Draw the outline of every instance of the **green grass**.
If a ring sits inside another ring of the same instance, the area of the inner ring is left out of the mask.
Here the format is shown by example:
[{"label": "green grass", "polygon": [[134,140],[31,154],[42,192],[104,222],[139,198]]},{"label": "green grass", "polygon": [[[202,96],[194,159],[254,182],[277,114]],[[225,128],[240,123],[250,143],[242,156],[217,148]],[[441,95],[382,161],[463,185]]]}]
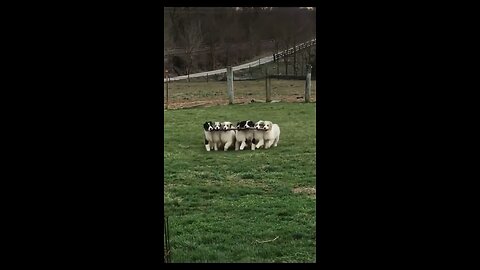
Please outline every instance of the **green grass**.
[{"label": "green grass", "polygon": [[[235,105],[165,111],[164,122],[164,204],[165,214],[169,216],[172,251],[172,262],[316,262],[315,248],[316,244],[315,222],[316,218],[315,198],[304,193],[295,193],[291,190],[300,187],[315,187],[316,171],[316,162],[315,103],[281,103],[265,104],[256,103],[245,105]],[[255,120],[269,120],[280,125],[281,132],[280,141],[277,148],[256,150],[207,152],[204,147],[203,124],[206,120],[235,122],[246,119]],[[276,239],[275,241],[261,243],[257,242]]]}]

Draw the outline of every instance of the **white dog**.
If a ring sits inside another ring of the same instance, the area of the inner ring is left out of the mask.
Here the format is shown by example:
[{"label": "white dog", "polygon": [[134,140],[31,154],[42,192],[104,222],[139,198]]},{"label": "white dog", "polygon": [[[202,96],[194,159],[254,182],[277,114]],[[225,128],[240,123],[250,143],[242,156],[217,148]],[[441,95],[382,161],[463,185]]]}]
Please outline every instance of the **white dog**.
[{"label": "white dog", "polygon": [[212,131],[214,130],[213,123],[210,121],[208,121],[203,124],[204,129],[205,147],[207,151],[210,151],[213,147],[213,142]]},{"label": "white dog", "polygon": [[[255,147],[258,149],[263,145],[265,149],[269,149],[272,145],[275,147],[278,145],[280,134],[280,129],[278,125],[274,124],[270,121],[259,121],[255,124],[256,134],[255,132],[256,137],[254,138],[259,141],[258,142]],[[263,135],[262,137],[262,133],[263,131]]]},{"label": "white dog", "polygon": [[236,137],[235,130],[232,130],[233,126],[231,122],[223,122],[221,123],[220,140],[222,145],[224,149],[224,151],[227,151],[230,146],[234,145],[236,141]]},{"label": "white dog", "polygon": [[217,150],[222,147],[222,144],[220,136],[222,131],[221,130],[221,126],[220,122],[214,122],[213,126],[212,137],[213,147],[215,151],[219,151]]},{"label": "white dog", "polygon": [[254,130],[252,129],[254,125],[253,121],[249,120],[245,121],[237,122],[236,141],[235,146],[235,150],[242,150],[246,147],[245,146],[249,145],[251,146],[251,150],[255,150],[255,144],[256,142],[254,136]]}]

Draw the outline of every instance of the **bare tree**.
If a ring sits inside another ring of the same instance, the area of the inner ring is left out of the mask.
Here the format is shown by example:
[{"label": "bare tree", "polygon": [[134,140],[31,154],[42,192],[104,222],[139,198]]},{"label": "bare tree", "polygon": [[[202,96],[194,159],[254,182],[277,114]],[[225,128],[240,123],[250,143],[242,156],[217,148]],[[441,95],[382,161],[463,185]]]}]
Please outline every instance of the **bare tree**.
[{"label": "bare tree", "polygon": [[201,33],[201,23],[199,22],[192,21],[190,22],[185,24],[184,33],[185,34],[181,37],[184,39],[185,45],[185,51],[187,62],[187,74],[190,74],[191,72],[192,67],[193,63],[193,51],[198,48],[199,48],[201,44],[203,39]]},{"label": "bare tree", "polygon": [[[311,10],[295,8],[264,8],[254,7],[234,8],[230,7],[218,8],[199,8],[173,7],[164,9],[165,18],[164,25],[164,48],[182,48],[183,53],[175,52],[171,62],[181,74],[190,74],[196,66],[209,69],[215,69],[221,66],[232,65],[247,60],[266,52],[266,49],[277,54],[280,50],[287,49],[314,36],[315,32],[315,10]],[[289,57],[284,57],[285,73],[288,74],[288,66],[293,61],[293,74],[299,73],[297,66],[299,62],[298,55],[294,54]],[[199,56],[198,50],[204,45],[209,47]],[[265,40],[272,40],[272,43],[264,43]]]},{"label": "bare tree", "polygon": [[186,64],[186,72],[188,76],[191,72],[193,64],[193,56],[194,50],[199,48],[203,40],[202,33],[201,25],[201,21],[193,17],[190,8],[181,8],[178,13],[174,8],[171,14],[171,19],[175,26],[175,30],[178,38],[179,43],[181,44],[184,49],[184,57]]},{"label": "bare tree", "polygon": [[209,47],[209,52],[210,66],[212,70],[216,68],[217,50],[217,45],[219,42],[219,25],[218,20],[214,14],[211,15],[206,17],[205,22],[203,25],[204,27],[204,31],[203,29],[204,36],[206,43]]}]

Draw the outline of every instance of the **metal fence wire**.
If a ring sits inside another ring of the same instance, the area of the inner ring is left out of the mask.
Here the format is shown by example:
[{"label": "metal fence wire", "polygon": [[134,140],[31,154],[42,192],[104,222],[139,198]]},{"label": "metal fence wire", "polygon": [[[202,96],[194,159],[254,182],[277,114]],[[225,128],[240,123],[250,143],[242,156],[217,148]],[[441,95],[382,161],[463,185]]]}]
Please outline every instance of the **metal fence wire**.
[{"label": "metal fence wire", "polygon": [[171,250],[169,234],[169,230],[168,215],[166,218],[164,215],[164,263],[170,263],[171,261]]}]

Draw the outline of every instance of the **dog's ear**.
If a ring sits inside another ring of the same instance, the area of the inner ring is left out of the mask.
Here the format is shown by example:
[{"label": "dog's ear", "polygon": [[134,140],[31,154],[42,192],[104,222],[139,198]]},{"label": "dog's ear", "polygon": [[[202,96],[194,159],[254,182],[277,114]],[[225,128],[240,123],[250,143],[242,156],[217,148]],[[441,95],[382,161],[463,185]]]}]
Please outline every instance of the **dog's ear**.
[{"label": "dog's ear", "polygon": [[206,130],[208,129],[208,122],[206,122],[203,124],[204,130]]}]

